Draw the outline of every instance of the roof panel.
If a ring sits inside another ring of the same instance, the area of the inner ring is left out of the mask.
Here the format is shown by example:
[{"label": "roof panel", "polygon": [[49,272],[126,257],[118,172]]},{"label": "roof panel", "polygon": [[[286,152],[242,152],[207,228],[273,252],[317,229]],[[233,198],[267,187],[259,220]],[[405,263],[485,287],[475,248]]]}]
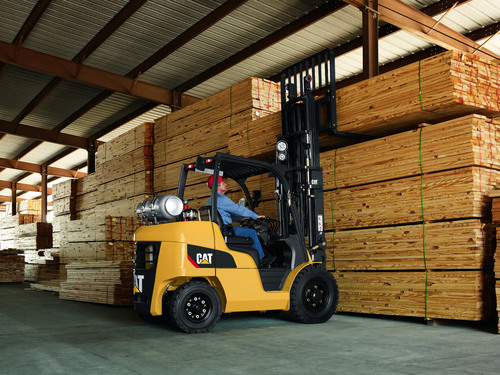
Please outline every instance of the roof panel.
[{"label": "roof panel", "polygon": [[223,0],[213,0],[201,1],[185,0],[181,2],[170,0],[150,0],[144,5],[114,33],[86,60],[86,64],[101,69],[124,75],[130,71],[173,39],[224,2]]},{"label": "roof panel", "polygon": [[11,43],[14,39],[18,33],[21,27],[32,10],[37,1],[33,0],[26,0],[24,1],[11,1],[8,5],[8,9],[3,9],[0,13],[0,39],[7,42]]},{"label": "roof panel", "polygon": [[103,1],[99,0],[69,1],[59,0],[57,1],[52,1],[49,6],[24,42],[22,46],[29,48],[65,59],[71,60],[95,35],[128,1],[124,0]]},{"label": "roof panel", "polygon": [[11,122],[19,113],[39,92],[50,81],[52,77],[44,74],[9,65],[0,76],[0,118]]}]

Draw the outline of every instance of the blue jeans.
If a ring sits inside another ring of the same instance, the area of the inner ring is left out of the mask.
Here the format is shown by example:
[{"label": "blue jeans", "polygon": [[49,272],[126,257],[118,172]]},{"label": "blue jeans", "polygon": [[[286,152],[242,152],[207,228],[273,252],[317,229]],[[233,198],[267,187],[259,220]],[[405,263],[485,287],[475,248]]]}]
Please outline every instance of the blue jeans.
[{"label": "blue jeans", "polygon": [[253,243],[252,247],[258,251],[260,259],[264,257],[264,253],[256,232],[254,229],[236,226],[233,226],[234,232],[236,236],[246,237],[250,237],[253,241]]}]

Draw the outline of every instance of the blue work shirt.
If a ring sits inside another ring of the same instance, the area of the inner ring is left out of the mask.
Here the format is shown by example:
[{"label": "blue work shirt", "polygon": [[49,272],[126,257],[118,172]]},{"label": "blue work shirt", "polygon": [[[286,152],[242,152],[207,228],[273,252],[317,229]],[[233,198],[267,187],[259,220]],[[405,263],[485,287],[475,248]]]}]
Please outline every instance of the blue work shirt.
[{"label": "blue work shirt", "polygon": [[[221,193],[217,193],[217,207],[218,211],[221,215],[224,225],[231,225],[232,222],[240,222],[242,218],[248,218],[257,219],[259,215],[247,208],[234,202],[229,198]],[[207,200],[207,205],[211,205],[211,197]]]}]

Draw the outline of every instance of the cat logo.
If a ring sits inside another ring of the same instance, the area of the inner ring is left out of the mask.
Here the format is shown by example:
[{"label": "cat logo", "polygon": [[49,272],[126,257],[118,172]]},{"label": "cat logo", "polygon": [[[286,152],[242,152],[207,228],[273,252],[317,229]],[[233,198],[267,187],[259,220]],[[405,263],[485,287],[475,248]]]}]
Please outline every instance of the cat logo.
[{"label": "cat logo", "polygon": [[134,272],[134,290],[133,288],[134,293],[142,293],[142,289],[144,277],[144,275],[136,275]]},{"label": "cat logo", "polygon": [[196,256],[196,263],[199,265],[211,265],[212,263],[212,261],[213,253],[197,253]]}]

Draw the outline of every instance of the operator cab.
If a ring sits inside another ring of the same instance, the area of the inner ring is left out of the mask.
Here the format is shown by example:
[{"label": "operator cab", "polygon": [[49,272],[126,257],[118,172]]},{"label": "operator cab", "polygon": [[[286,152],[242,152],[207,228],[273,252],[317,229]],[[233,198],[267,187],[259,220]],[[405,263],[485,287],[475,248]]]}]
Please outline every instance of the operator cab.
[{"label": "operator cab", "polygon": [[[213,158],[198,157],[195,163],[183,164],[177,192],[177,196],[184,201],[191,199],[189,204],[190,208],[185,207],[184,212],[188,214],[177,220],[209,220],[217,223],[229,249],[248,253],[253,257],[262,275],[273,273],[275,278],[283,279],[276,274],[285,274],[301,263],[309,261],[309,256],[304,243],[304,235],[297,219],[298,212],[290,202],[290,189],[284,176],[284,172],[279,165],[232,155],[217,153]],[[263,219],[249,220],[240,224],[256,231],[264,251],[272,261],[265,265],[259,265],[258,255],[256,250],[252,248],[252,240],[248,238],[235,236],[231,226],[224,225],[217,210],[217,184],[213,184],[211,191],[205,183],[209,175],[213,175],[214,181],[218,181],[219,176],[224,177],[230,190],[225,194],[235,202],[245,205],[251,210],[267,217]],[[205,196],[195,199],[189,196],[189,191],[196,191],[196,195],[205,192]],[[206,206],[208,198],[214,205]],[[197,215],[192,215],[193,211],[197,211]],[[288,218],[285,222],[282,217]],[[273,290],[278,288],[274,285]],[[196,210],[192,208],[198,206]]]}]

